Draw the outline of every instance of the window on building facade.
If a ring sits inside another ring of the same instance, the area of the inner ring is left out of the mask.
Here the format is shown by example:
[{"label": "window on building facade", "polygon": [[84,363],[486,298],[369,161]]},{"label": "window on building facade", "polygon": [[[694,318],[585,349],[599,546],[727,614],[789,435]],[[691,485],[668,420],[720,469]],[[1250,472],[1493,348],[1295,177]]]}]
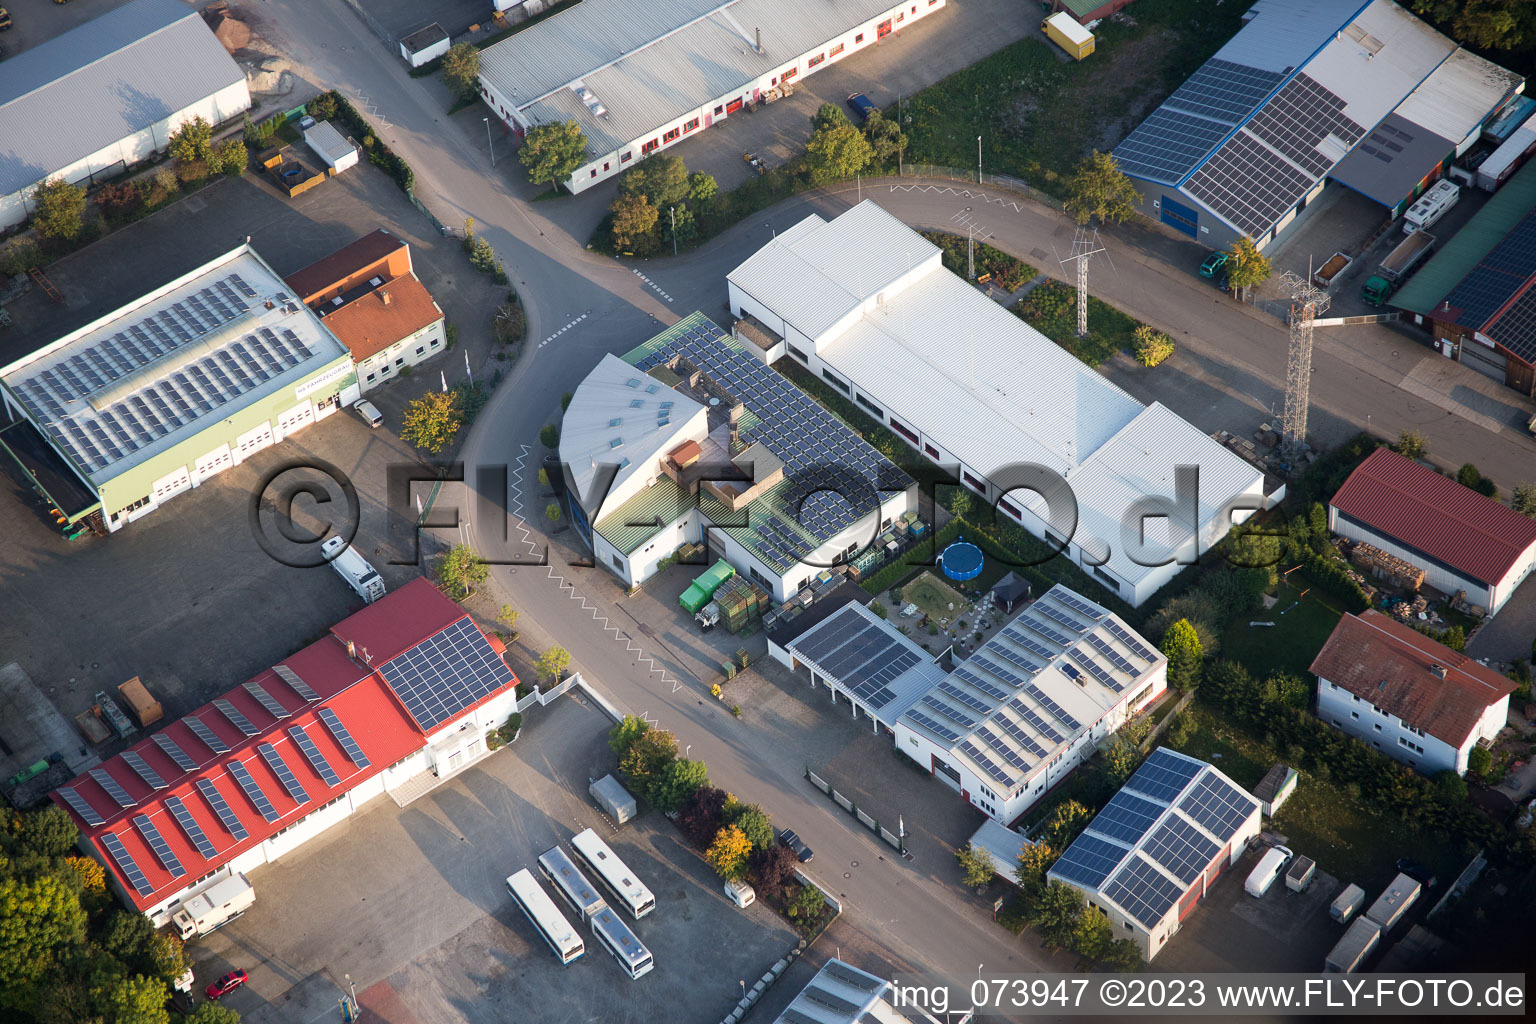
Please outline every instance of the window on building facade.
[{"label": "window on building facade", "polygon": [[425,355],[426,347],[424,346],[418,346],[415,351],[417,356]]},{"label": "window on building facade", "polygon": [[1109,586],[1115,591],[1119,591],[1120,587],[1119,581],[1104,571],[1102,567],[1096,566],[1092,568],[1094,576]]},{"label": "window on building facade", "polygon": [[970,473],[963,470],[962,476],[965,482],[977,490],[984,495],[988,492],[986,484]]},{"label": "window on building facade", "polygon": [[844,49],[844,44],[839,43],[831,47],[828,53],[828,57],[834,57],[842,53]]},{"label": "window on building facade", "polygon": [[805,353],[798,348],[792,345],[788,345],[788,350],[790,354],[804,363],[808,363],[808,359]]},{"label": "window on building facade", "polygon": [[660,144],[659,140],[654,139],[642,144],[642,155],[648,154],[656,150]]},{"label": "window on building facade", "polygon": [[1012,504],[1005,500],[999,500],[998,507],[1004,512],[1016,519],[1021,518],[1021,514]]},{"label": "window on building facade", "polygon": [[602,170],[607,173],[610,169],[610,162],[603,162]]},{"label": "window on building facade", "polygon": [[852,392],[848,383],[824,368],[822,372],[822,376],[835,387],[847,394]]},{"label": "window on building facade", "polygon": [[826,60],[826,53],[811,56],[807,61],[808,68],[817,66]]},{"label": "window on building facade", "polygon": [[681,132],[681,128],[673,128],[664,133],[663,138],[664,142],[669,143],[680,137]]},{"label": "window on building facade", "polygon": [[429,347],[435,348],[439,346],[441,342],[441,338],[435,337],[430,340]]},{"label": "window on building facade", "polygon": [[856,46],[860,44],[864,41],[864,33],[860,33],[856,35],[854,42]]},{"label": "window on building facade", "polygon": [[856,400],[862,405],[871,411],[878,417],[883,418],[884,414],[882,409],[860,393],[856,395]]},{"label": "window on building facade", "polygon": [[897,420],[893,417],[889,417],[888,421],[891,427],[914,444],[920,443],[920,439],[916,433]]},{"label": "window on building facade", "polygon": [[724,105],[717,105],[714,109],[713,113],[715,116],[719,116],[723,114],[724,110]]},{"label": "window on building facade", "polygon": [[632,151],[627,151],[620,156],[620,163],[629,162],[632,158]]},{"label": "window on building facade", "polygon": [[624,571],[625,567],[624,560],[619,555],[615,554],[612,558],[615,568],[622,572]]},{"label": "window on building facade", "polygon": [[591,178],[595,178],[598,171],[594,168],[590,170],[589,177]]},{"label": "window on building facade", "polygon": [[682,129],[685,133],[690,132],[698,128],[701,122],[699,118],[695,117],[684,123]]}]

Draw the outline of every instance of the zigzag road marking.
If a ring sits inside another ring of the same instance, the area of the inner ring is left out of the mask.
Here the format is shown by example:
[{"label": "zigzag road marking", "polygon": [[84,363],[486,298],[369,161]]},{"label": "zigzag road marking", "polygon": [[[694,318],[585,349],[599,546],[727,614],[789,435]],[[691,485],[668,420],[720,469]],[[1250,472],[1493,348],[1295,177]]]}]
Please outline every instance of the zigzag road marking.
[{"label": "zigzag road marking", "polygon": [[633,273],[637,276],[649,287],[655,291],[669,303],[674,301],[670,295],[664,291],[646,276],[636,269],[631,268]]},{"label": "zigzag road marking", "polygon": [[[660,674],[662,682],[671,684],[674,694],[684,685],[664,669],[635,642],[574,587],[574,583],[559,573],[553,565],[547,565],[547,578],[556,581],[559,590],[568,592],[568,599],[580,602],[581,608],[606,632],[613,634],[613,640],[624,642],[627,653],[638,653],[637,662],[646,667],[649,674]],[[522,444],[509,488],[509,510],[512,514],[514,525],[521,531],[523,541],[528,547],[530,554],[536,554],[539,547],[526,523],[522,487],[530,447]]]},{"label": "zigzag road marking", "polygon": [[363,106],[367,113],[378,119],[383,126],[392,128],[393,126],[386,116],[381,113],[379,109],[367,95],[358,90],[355,94]]},{"label": "zigzag road marking", "polygon": [[901,191],[910,192],[926,192],[940,194],[950,194],[965,198],[978,200],[1010,207],[1016,212],[1021,212],[1022,208],[1018,202],[992,196],[982,192],[945,186],[925,185],[904,186],[892,185],[888,187],[891,192]]},{"label": "zigzag road marking", "polygon": [[539,343],[539,348],[541,348],[573,328],[588,317],[589,313],[584,313],[568,323]]}]

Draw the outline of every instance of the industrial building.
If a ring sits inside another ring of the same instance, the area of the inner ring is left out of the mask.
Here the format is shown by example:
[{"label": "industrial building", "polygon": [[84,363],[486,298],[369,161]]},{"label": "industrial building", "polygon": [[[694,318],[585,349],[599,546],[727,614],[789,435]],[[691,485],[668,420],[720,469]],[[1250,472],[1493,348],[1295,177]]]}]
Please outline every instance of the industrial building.
[{"label": "industrial building", "polygon": [[484,635],[467,614],[426,579],[417,579],[336,625],[320,640],[77,778],[53,793],[81,829],[80,849],[102,862],[113,887],[127,906],[143,911],[158,928],[188,899],[224,878],[276,861],[388,791],[400,804],[487,755],[486,733],[502,724],[515,707],[517,679],[503,662],[500,642]]},{"label": "industrial building", "polygon": [[1260,829],[1260,803],[1212,765],[1166,748],[1157,748],[1048,871],[1048,879],[1081,889],[1091,912],[1103,913],[1111,921],[1114,937],[1132,939],[1149,962],[1160,952],[1207,893],[1218,877],[1239,860]]},{"label": "industrial building", "polygon": [[[829,958],[806,986],[775,1019],[774,1024],[939,1024],[939,1020],[924,1008],[902,1000],[893,994],[894,983],[835,958]],[[970,1013],[965,1013],[961,1024],[970,1019]],[[946,1020],[956,1019],[946,1014]]]},{"label": "industrial building", "polygon": [[[778,235],[728,275],[729,305],[752,352],[767,363],[787,355],[807,368],[1036,537],[1048,538],[1097,582],[1131,605],[1140,605],[1182,568],[1220,542],[1232,525],[1264,506],[1264,474],[1160,404],[1145,406],[943,266],[940,249],[868,199],[829,222],[813,214]],[[1057,482],[1042,479],[1024,466],[1040,466],[1065,481],[1075,502],[1075,522]],[[1198,479],[1177,480],[1178,467],[1198,467]]]},{"label": "industrial building", "polygon": [[1428,330],[1433,348],[1528,397],[1536,395],[1536,244],[1536,164],[1529,164],[1517,172],[1440,249],[1405,286],[1391,297],[1390,304],[1410,314],[1412,321]]},{"label": "industrial building", "polygon": [[23,222],[32,214],[30,195],[36,186],[56,176],[75,184],[109,179],[167,147],[170,134],[197,115],[215,126],[238,116],[252,107],[245,75],[195,10],[179,0],[134,0],[5,61],[0,80],[0,198],[0,229]]},{"label": "industrial building", "polygon": [[286,284],[247,242],[0,369],[0,396],[7,421],[0,421],[0,445],[71,525],[92,516],[111,532],[358,398],[351,357],[319,318],[291,295]]},{"label": "industrial building", "polygon": [[1464,591],[1467,603],[1494,615],[1536,568],[1536,521],[1383,446],[1358,466],[1329,502],[1328,529],[1349,540],[1367,543],[1424,571],[1427,584],[1450,598]]},{"label": "industrial building", "polygon": [[381,228],[289,276],[286,280],[301,301],[320,316],[326,327],[346,346],[353,359],[360,392],[364,393],[446,349],[446,316],[414,272],[409,244]]},{"label": "industrial building", "polygon": [[559,445],[565,507],[579,535],[592,547],[595,561],[633,587],[655,574],[685,544],[705,544],[708,564],[722,558],[783,603],[802,590],[815,574],[867,548],[882,529],[917,506],[916,484],[841,421],[747,353],[742,344],[696,312],[622,357],[606,355],[578,386],[564,415]]},{"label": "industrial building", "polygon": [[719,122],[789,94],[795,82],[880,41],[944,6],[946,0],[690,0],[662,0],[637,6],[624,0],[585,0],[482,51],[480,59],[480,95],[519,138],[537,125],[577,122],[587,141],[586,160],[564,184],[578,193]]},{"label": "industrial building", "polygon": [[1310,667],[1318,679],[1318,717],[1376,749],[1429,775],[1448,768],[1464,776],[1471,748],[1479,743],[1491,741],[1505,725],[1515,682],[1373,609],[1357,615],[1345,614]]},{"label": "industrial building", "polygon": [[1380,203],[1384,218],[1397,216],[1480,138],[1481,131],[1524,86],[1523,79],[1461,48],[1390,0],[1259,0],[1248,10],[1244,27],[1112,151],[1139,189],[1142,213],[1219,250],[1246,235],[1261,248],[1274,242],[1331,181]]},{"label": "industrial building", "polygon": [[986,643],[908,704],[895,724],[895,747],[991,818],[1005,824],[1012,823],[1134,715],[1147,707],[1167,689],[1167,658],[1114,615],[1058,584],[1012,619]]}]

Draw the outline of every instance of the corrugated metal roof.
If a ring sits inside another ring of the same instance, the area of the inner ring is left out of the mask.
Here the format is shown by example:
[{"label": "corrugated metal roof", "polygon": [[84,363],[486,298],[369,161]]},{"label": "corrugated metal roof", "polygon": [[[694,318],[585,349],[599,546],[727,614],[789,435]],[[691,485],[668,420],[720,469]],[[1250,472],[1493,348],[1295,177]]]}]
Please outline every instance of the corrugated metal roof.
[{"label": "corrugated metal roof", "polygon": [[1456,48],[1456,44],[1391,0],[1375,0],[1306,63],[1305,73],[1346,102],[1345,115],[1366,128],[1375,125],[1426,79]]},{"label": "corrugated metal roof", "polygon": [[1368,527],[1440,561],[1473,580],[1491,584],[1500,581],[1536,543],[1536,521],[1388,449],[1381,446],[1353,472],[1329,504]]},{"label": "corrugated metal roof", "polygon": [[1457,142],[1412,122],[1394,112],[1365,136],[1349,155],[1330,172],[1331,178],[1390,208],[1412,195],[1419,183],[1453,153]]},{"label": "corrugated metal roof", "polygon": [[594,525],[594,529],[624,555],[628,555],[649,539],[696,507],[697,502],[668,477],[661,474],[654,484],[643,489],[620,505],[608,511],[605,517]]},{"label": "corrugated metal roof", "polygon": [[1524,81],[1522,76],[1499,66],[1465,49],[1458,49],[1400,104],[1396,114],[1459,145],[1488,119]]},{"label": "corrugated metal roof", "polygon": [[1371,0],[1256,0],[1247,12],[1249,20],[1243,29],[1217,51],[1213,58],[1271,71],[1290,71],[1300,67],[1344,26],[1371,4]]},{"label": "corrugated metal roof", "polygon": [[[1371,608],[1360,615],[1345,614],[1310,667],[1312,673],[1400,718],[1405,724],[1421,730],[1459,749],[1490,706],[1514,692],[1514,682]],[[1435,665],[1445,670],[1443,678],[1432,670]]]},{"label": "corrugated metal roof", "polygon": [[[589,141],[588,154],[595,156],[612,151],[783,66],[891,7],[889,0],[665,0],[638,5],[622,0],[588,0],[481,52],[481,77],[537,121],[577,120]],[[569,87],[579,82],[589,88],[609,113],[598,118]],[[757,30],[761,31],[763,54],[754,50]]]},{"label": "corrugated metal roof", "polygon": [[1468,222],[1442,244],[1439,250],[1390,300],[1395,307],[1426,316],[1439,308],[1447,295],[1508,233],[1511,227],[1536,206],[1536,161],[1526,165],[1507,181]]},{"label": "corrugated metal roof", "polygon": [[244,74],[196,12],[177,0],[135,0],[0,64],[0,194],[14,193],[225,88],[244,81]]}]

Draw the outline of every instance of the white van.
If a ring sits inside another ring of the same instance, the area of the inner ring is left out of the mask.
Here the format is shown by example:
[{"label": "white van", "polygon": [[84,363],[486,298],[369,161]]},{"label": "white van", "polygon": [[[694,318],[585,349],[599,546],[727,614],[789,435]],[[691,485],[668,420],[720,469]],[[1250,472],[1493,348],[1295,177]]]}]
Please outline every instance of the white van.
[{"label": "white van", "polygon": [[1292,852],[1284,846],[1275,846],[1267,851],[1245,881],[1245,891],[1251,896],[1258,898],[1264,895],[1280,875],[1293,856]]},{"label": "white van", "polygon": [[725,881],[723,888],[725,895],[739,908],[744,909],[752,905],[755,901],[755,891],[749,884],[739,881]]}]

